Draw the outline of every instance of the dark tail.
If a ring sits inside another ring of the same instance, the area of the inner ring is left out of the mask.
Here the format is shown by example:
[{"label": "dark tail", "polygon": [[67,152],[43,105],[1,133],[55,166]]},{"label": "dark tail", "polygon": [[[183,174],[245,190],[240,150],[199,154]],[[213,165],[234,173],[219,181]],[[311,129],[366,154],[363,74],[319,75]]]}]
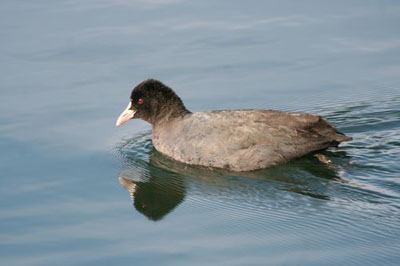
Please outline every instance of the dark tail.
[{"label": "dark tail", "polygon": [[336,140],[340,142],[349,141],[353,140],[353,138],[345,135],[344,133],[337,131],[336,130],[337,136]]}]

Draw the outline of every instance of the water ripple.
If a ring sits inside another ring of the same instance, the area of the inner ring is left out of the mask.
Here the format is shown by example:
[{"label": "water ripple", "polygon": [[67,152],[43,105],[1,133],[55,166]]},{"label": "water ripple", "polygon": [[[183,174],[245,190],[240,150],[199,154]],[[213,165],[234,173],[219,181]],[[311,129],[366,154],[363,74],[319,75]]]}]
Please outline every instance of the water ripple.
[{"label": "water ripple", "polygon": [[[143,132],[122,141],[115,150],[125,164],[119,176],[122,184],[131,194],[135,209],[153,221],[160,221],[182,208],[191,216],[191,220],[206,219],[203,229],[208,234],[213,233],[221,241],[226,234],[236,235],[246,231],[253,240],[264,242],[266,233],[276,248],[283,247],[288,248],[298,246],[303,240],[316,249],[322,261],[336,252],[347,258],[347,262],[356,265],[360,258],[376,249],[381,251],[376,257],[376,262],[399,249],[394,240],[399,231],[400,189],[399,171],[400,119],[399,96],[380,101],[368,102],[363,101],[350,103],[345,106],[324,106],[323,114],[339,128],[353,137],[354,141],[344,144],[338,149],[329,150],[324,153],[333,161],[331,166],[322,165],[311,155],[277,167],[244,173],[229,172],[222,169],[211,169],[199,166],[190,166],[177,162],[162,155],[153,148],[151,140],[151,132]],[[380,246],[371,244],[372,239],[379,240]],[[352,247],[350,243],[357,243],[357,248]]]}]

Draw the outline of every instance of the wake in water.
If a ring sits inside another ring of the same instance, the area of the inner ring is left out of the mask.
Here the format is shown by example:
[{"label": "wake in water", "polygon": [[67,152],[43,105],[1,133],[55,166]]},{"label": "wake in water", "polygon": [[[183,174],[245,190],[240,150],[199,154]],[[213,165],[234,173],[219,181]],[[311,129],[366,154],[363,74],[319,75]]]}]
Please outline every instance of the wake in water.
[{"label": "wake in water", "polygon": [[211,169],[199,166],[191,166],[180,163],[162,155],[153,148],[151,141],[151,132],[145,132],[123,142],[115,149],[124,162],[124,168],[119,177],[121,182],[130,192],[136,209],[152,220],[160,220],[182,202],[187,195],[191,195],[190,200],[207,199],[211,198],[235,209],[243,206],[254,211],[260,211],[264,209],[285,208],[296,206],[300,209],[306,205],[316,206],[323,209],[324,201],[340,204],[347,211],[365,211],[380,216],[388,217],[399,208],[400,186],[397,175],[400,169],[398,164],[400,140],[400,99],[395,97],[390,100],[358,103],[349,105],[337,111],[322,108],[323,115],[344,132],[354,138],[353,142],[343,144],[340,148],[323,152],[332,162],[328,165],[323,164],[311,155],[279,166],[245,173],[235,173],[220,169]]}]

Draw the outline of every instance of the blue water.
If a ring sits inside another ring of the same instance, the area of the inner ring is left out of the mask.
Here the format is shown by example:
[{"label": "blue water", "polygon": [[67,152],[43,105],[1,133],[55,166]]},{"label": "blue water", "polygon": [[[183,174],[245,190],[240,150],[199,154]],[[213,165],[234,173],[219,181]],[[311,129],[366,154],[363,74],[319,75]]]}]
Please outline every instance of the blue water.
[{"label": "blue water", "polygon": [[[254,1],[114,0],[16,1],[5,0],[0,3],[0,176],[0,265],[399,265],[400,259],[400,11],[399,1]],[[132,86],[150,77],[159,79],[175,89],[191,111],[219,109],[262,108],[314,112],[324,116],[354,140],[324,153],[333,161],[328,167],[310,156],[273,168],[240,174],[188,166],[172,161],[155,151],[151,142],[151,127],[143,121],[131,121],[118,128],[114,127],[116,119],[127,103]]]}]

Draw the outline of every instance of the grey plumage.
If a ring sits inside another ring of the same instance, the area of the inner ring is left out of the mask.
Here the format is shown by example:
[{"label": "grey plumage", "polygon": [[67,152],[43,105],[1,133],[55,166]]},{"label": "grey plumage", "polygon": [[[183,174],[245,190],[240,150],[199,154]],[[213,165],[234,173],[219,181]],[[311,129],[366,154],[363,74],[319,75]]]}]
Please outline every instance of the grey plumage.
[{"label": "grey plumage", "polygon": [[153,129],[153,144],[158,151],[184,163],[223,168],[227,168],[234,171],[248,171],[267,167],[286,162],[314,151],[322,150],[339,144],[338,143],[352,139],[339,133],[325,120],[320,116],[304,113],[293,113],[265,110],[234,110],[230,111],[216,111],[192,113],[165,123],[155,125]]},{"label": "grey plumage", "polygon": [[[162,110],[163,105],[168,106],[166,114],[159,113],[145,120],[149,121],[153,126],[153,144],[158,151],[178,161],[190,164],[229,169],[233,171],[247,171],[264,168],[286,162],[292,159],[297,158],[312,152],[326,149],[333,146],[337,146],[340,142],[351,140],[351,138],[340,133],[322,117],[314,114],[265,110],[227,110],[191,113],[183,105],[176,105],[170,104],[175,101],[162,96],[162,86],[159,87],[161,97],[157,99],[152,98],[152,106],[156,102],[162,108],[156,108]],[[141,83],[140,95],[146,94],[145,86]],[[140,108],[146,109],[146,106],[136,106],[135,111],[140,115]],[[159,81],[148,80],[153,85]],[[138,99],[131,99],[133,103]]]}]

